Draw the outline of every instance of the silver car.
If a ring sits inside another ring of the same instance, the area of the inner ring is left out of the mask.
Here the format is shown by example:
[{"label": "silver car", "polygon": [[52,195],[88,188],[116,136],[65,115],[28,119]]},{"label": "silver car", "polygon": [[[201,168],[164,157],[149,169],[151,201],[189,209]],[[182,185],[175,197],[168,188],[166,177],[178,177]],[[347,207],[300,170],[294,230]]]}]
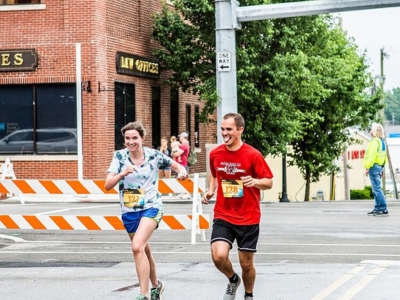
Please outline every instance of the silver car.
[{"label": "silver car", "polygon": [[[47,128],[45,129],[40,129],[36,130],[36,153],[41,154],[77,154],[77,130],[73,128]],[[34,153],[34,146],[33,129],[24,129],[15,131],[0,139],[0,154],[30,154]]]}]

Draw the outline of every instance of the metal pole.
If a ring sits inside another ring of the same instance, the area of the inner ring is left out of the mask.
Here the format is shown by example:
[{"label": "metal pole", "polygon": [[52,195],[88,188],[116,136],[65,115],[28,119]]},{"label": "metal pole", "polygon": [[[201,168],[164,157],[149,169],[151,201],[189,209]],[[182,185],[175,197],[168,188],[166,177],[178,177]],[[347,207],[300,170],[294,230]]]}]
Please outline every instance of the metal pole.
[{"label": "metal pole", "polygon": [[348,156],[347,146],[346,144],[346,149],[343,153],[343,166],[344,178],[345,196],[345,200],[351,200],[351,197],[349,185],[348,164],[347,156]]},{"label": "metal pole", "polygon": [[[240,27],[237,23],[235,10],[238,3],[234,0],[215,0],[215,7],[216,33],[216,51],[217,73],[216,77],[218,96],[219,96],[217,108],[217,128],[219,129],[221,125],[221,120],[226,113],[238,111],[237,100],[237,89],[236,66],[236,34],[235,30]],[[218,144],[222,143],[222,136],[219,134],[217,138]]]},{"label": "metal pole", "polygon": [[400,0],[319,0],[315,1],[291,2],[276,4],[270,4],[241,7],[237,9],[237,17],[239,22],[272,19],[313,15],[360,10],[396,7],[400,6]]},{"label": "metal pole", "polygon": [[286,150],[282,158],[282,195],[280,201],[281,202],[290,202],[287,195],[287,176],[286,156]]},{"label": "metal pole", "polygon": [[81,71],[81,44],[77,42],[76,47],[76,97],[77,119],[77,143],[78,165],[78,179],[81,180],[83,179],[83,159],[82,126],[82,94]]}]

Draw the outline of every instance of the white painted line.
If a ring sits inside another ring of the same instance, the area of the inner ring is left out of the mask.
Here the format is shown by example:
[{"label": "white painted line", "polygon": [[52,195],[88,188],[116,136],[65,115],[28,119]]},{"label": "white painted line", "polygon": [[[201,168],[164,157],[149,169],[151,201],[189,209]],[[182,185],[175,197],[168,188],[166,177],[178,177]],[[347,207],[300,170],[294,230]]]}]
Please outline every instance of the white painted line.
[{"label": "white painted line", "polygon": [[0,238],[12,240],[15,242],[27,242],[24,239],[17,237],[6,235],[0,234]]},{"label": "white painted line", "polygon": [[400,261],[384,260],[363,260],[365,261],[361,261],[361,263],[368,264],[385,265],[400,265]]},{"label": "white painted line", "polygon": [[181,249],[177,249],[172,252],[179,252],[184,250],[187,248],[179,248]]},{"label": "white painted line", "polygon": [[[63,243],[70,244],[68,243],[74,244],[78,243],[87,244],[118,244],[131,243],[129,242],[120,242],[86,241],[30,241],[26,240],[25,242],[30,243]],[[278,246],[282,245],[301,246],[319,246],[323,245],[330,246],[337,246],[334,244],[290,244],[270,243],[258,243],[258,245],[273,245]],[[400,245],[373,245],[365,244],[361,245],[347,244],[341,244],[338,246],[352,247],[350,246],[375,247],[393,247],[395,248],[400,247]],[[150,241],[150,244],[156,244],[163,245],[161,244],[183,245],[190,245],[190,242],[166,242]],[[195,244],[199,245],[209,245],[208,241],[204,242],[199,242]],[[374,261],[367,260],[365,263],[373,263]],[[360,262],[364,264],[364,261]],[[124,235],[124,232],[121,234]]]},{"label": "white painted line", "polygon": [[366,265],[359,265],[354,268],[350,270],[350,271],[339,278],[334,282],[323,290],[318,294],[312,298],[310,299],[313,300],[321,300],[333,293],[336,290],[342,285],[349,280],[356,274],[358,273],[365,268]]},{"label": "white painted line", "polygon": [[61,209],[57,210],[50,211],[38,213],[34,214],[36,215],[45,215],[57,213],[62,212],[68,211],[71,209]]},{"label": "white painted line", "polygon": [[54,259],[45,259],[47,260],[43,260],[39,263],[53,262],[56,262],[60,260]]},{"label": "white painted line", "polygon": [[384,270],[387,266],[382,265],[375,269],[369,274],[364,277],[343,295],[338,299],[340,300],[350,300],[364,288],[378,275]]},{"label": "white painted line", "polygon": [[318,243],[314,244],[296,243],[267,243],[259,242],[258,245],[268,245],[287,246],[326,246],[333,247],[331,246],[346,247],[399,247],[400,249],[400,244],[391,245],[383,244],[378,245],[376,244],[322,244]]},{"label": "white painted line", "polygon": [[[104,251],[86,251],[82,252],[78,251],[77,252],[73,251],[42,251],[31,251],[27,250],[21,251],[14,251],[0,250],[1,254],[43,254],[106,254],[131,253],[131,251],[125,252],[127,251],[110,251],[112,252]],[[340,253],[336,254],[328,253],[258,253],[257,251],[256,255],[265,255],[272,256],[276,255],[295,256],[301,255],[302,256],[362,256],[366,256],[395,257],[400,257],[400,254],[352,254]],[[209,254],[211,251],[204,251],[200,252],[196,251],[190,252],[189,251],[185,252],[163,251],[152,251],[153,254]]]},{"label": "white painted line", "polygon": [[115,207],[115,204],[111,204],[109,205],[100,205],[96,206],[78,207],[72,207],[64,209],[50,211],[38,213],[34,214],[37,215],[53,214],[55,213],[68,211],[72,210],[89,209],[98,208],[111,207]]}]

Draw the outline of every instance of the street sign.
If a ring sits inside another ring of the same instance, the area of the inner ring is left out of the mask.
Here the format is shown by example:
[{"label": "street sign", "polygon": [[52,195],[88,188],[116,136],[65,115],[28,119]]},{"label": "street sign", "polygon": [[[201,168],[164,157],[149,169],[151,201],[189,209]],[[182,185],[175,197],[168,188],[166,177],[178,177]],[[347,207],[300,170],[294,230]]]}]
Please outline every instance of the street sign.
[{"label": "street sign", "polygon": [[400,133],[389,133],[389,138],[400,138]]},{"label": "street sign", "polygon": [[217,52],[217,71],[222,72],[226,72],[231,71],[231,52]]}]

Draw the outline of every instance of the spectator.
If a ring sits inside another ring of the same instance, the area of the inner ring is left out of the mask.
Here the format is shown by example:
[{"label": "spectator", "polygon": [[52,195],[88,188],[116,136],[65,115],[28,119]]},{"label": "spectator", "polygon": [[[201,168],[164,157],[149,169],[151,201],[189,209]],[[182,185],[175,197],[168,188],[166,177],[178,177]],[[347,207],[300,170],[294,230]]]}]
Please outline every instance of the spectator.
[{"label": "spectator", "polygon": [[373,198],[374,196],[375,204],[374,209],[370,212],[367,213],[367,215],[372,216],[381,216],[385,217],[389,215],[388,214],[386,199],[381,186],[382,176],[384,176],[384,167],[387,159],[387,155],[386,144],[384,140],[384,130],[382,125],[377,123],[373,123],[371,129],[370,133],[372,138],[368,145],[364,158],[363,164],[366,170],[364,175],[369,176],[372,188]]},{"label": "spectator", "polygon": [[[172,153],[176,153],[178,152],[181,145],[179,141],[178,142],[175,136],[171,136],[170,140],[171,144]],[[179,156],[173,156],[174,160],[175,160],[180,163],[181,163],[181,157]]]},{"label": "spectator", "polygon": [[[172,153],[171,148],[168,147],[168,141],[164,136],[161,140],[161,145],[158,149],[159,151],[169,157],[172,157]],[[160,166],[159,171],[159,179],[166,178],[170,178],[171,176],[171,168],[169,167]]]},{"label": "spectator", "polygon": [[186,170],[186,171],[189,175],[188,157],[190,152],[190,145],[188,139],[189,135],[185,132],[183,132],[178,136],[181,144],[178,151],[177,152],[173,152],[173,156],[176,157],[180,156],[181,157],[181,161],[180,164],[184,166]]}]

